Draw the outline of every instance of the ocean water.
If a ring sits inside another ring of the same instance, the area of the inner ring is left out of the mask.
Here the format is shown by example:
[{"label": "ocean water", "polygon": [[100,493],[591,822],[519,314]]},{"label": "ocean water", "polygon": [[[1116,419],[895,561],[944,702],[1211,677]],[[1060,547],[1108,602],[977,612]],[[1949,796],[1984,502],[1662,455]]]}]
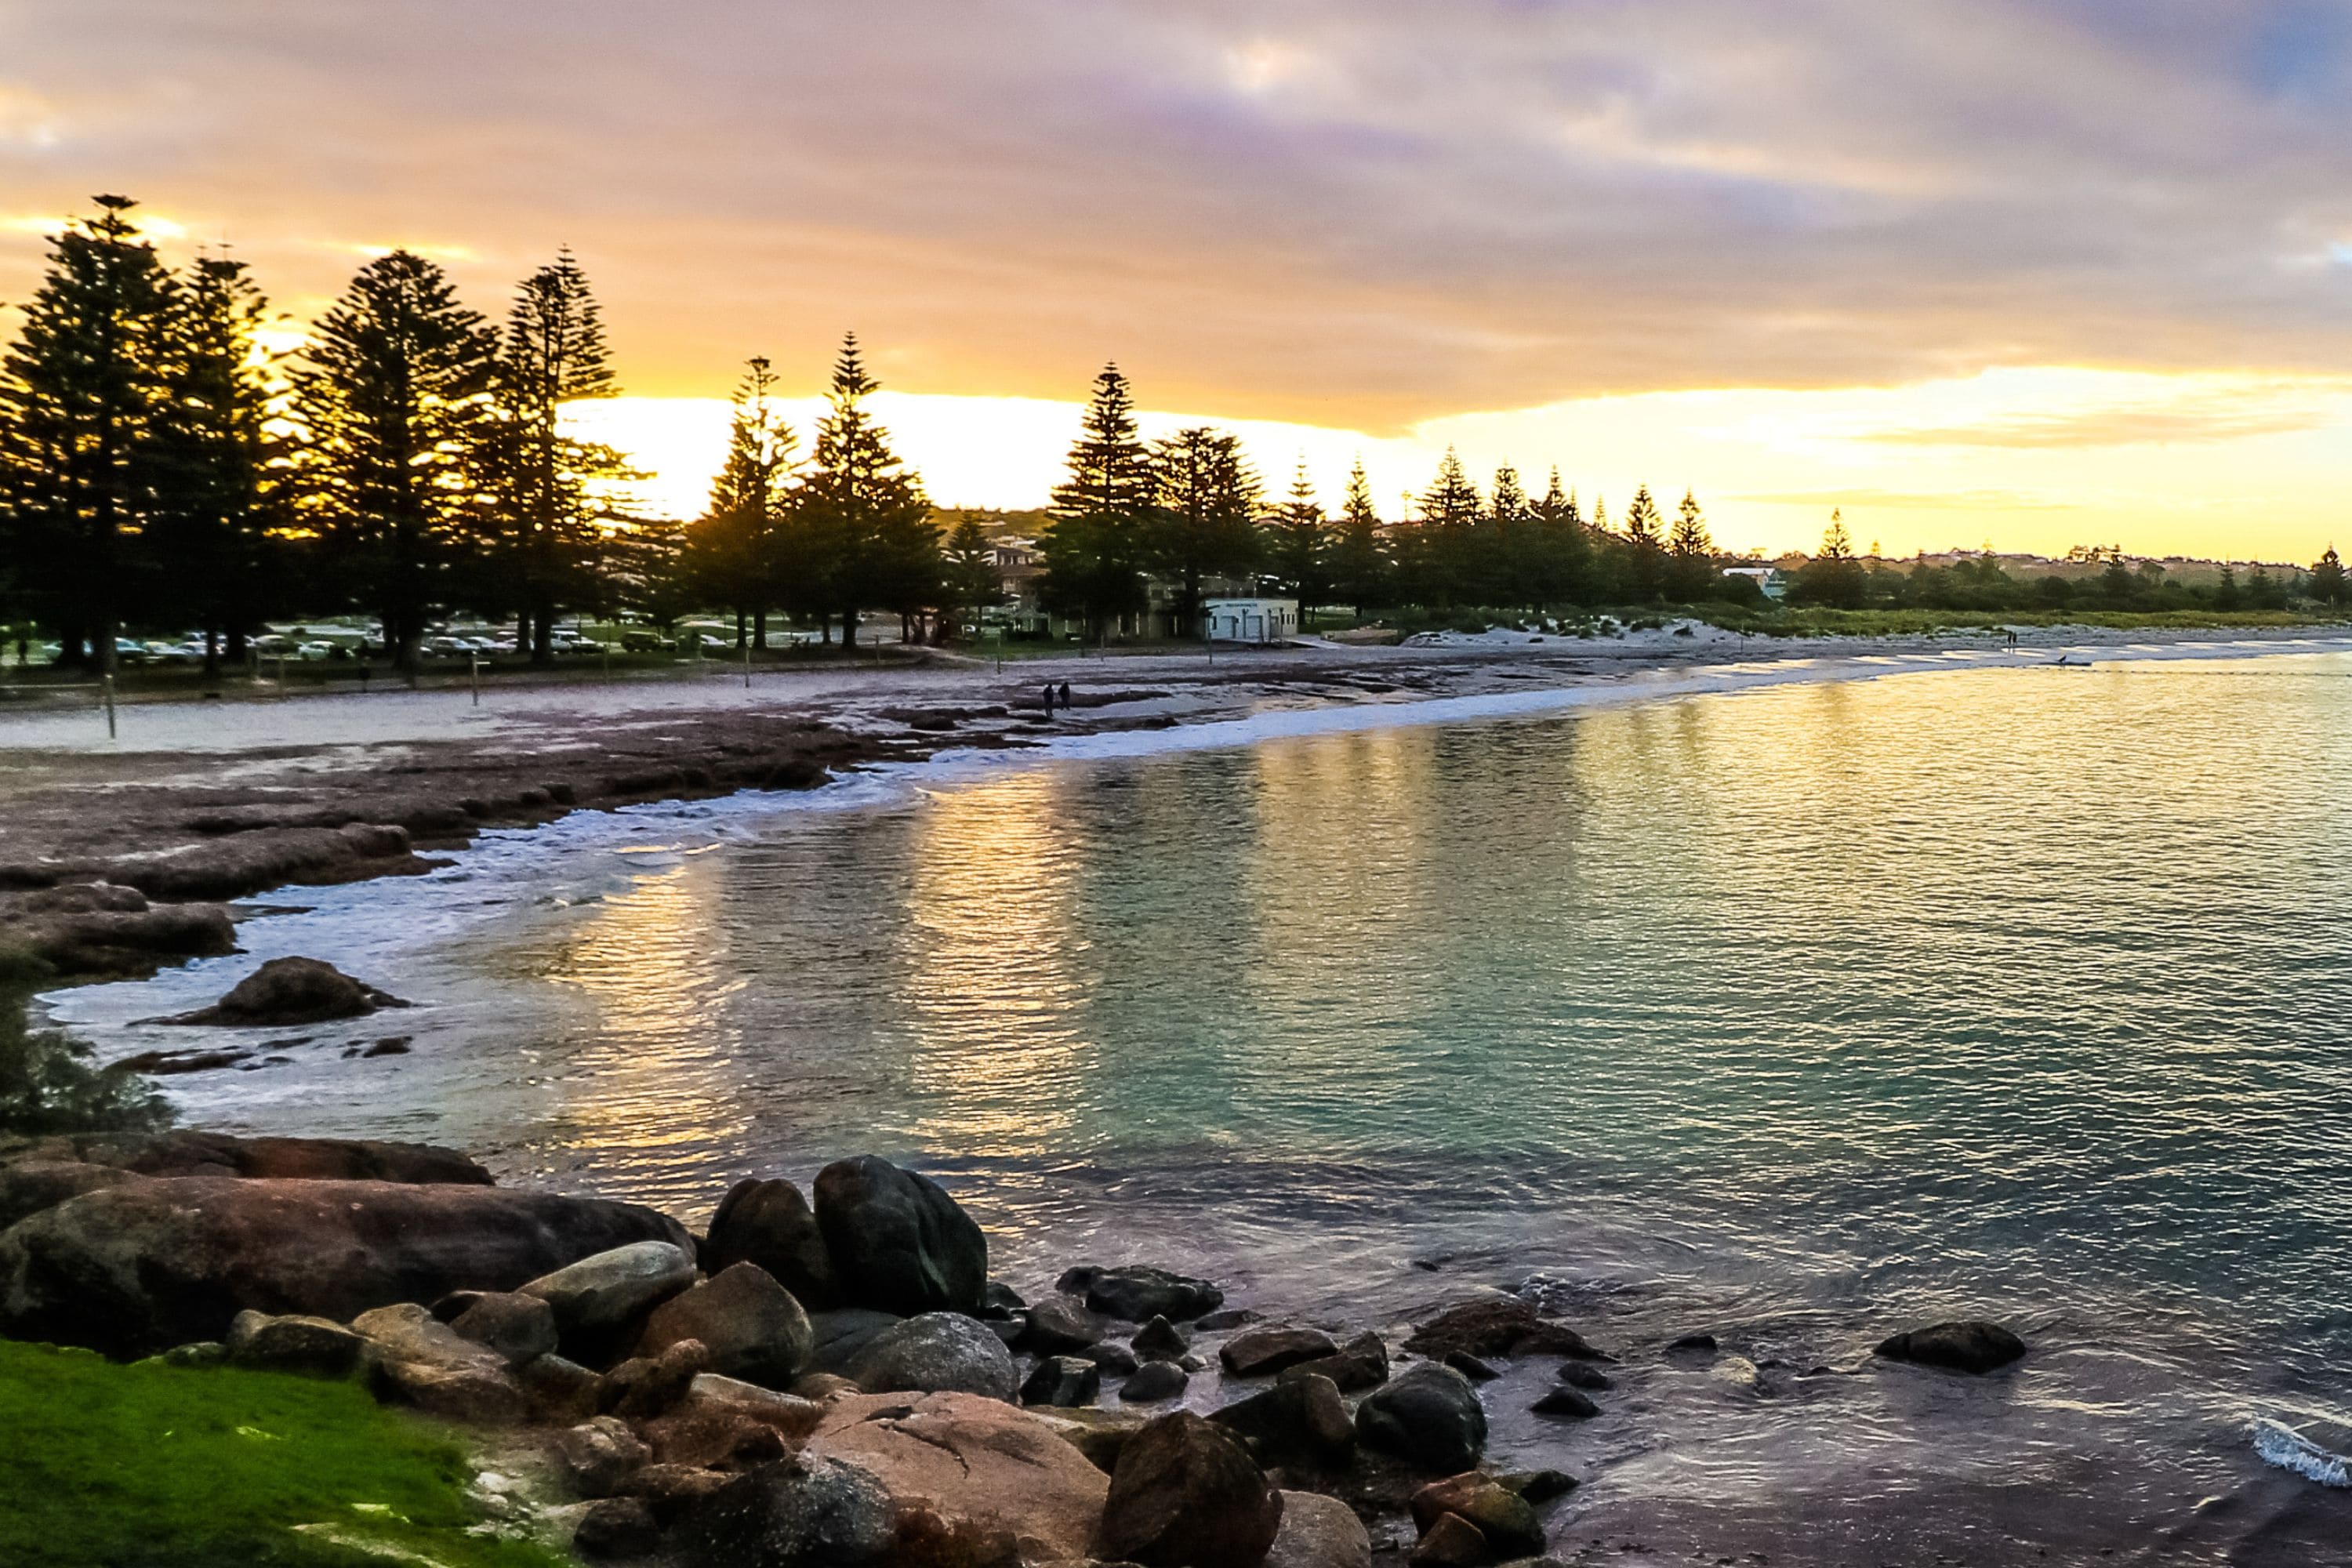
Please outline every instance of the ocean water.
[{"label": "ocean water", "polygon": [[[1676,696],[1572,712],[1270,736],[1245,744],[893,771],[784,808],[656,810],[491,840],[452,872],[413,883],[320,891],[315,912],[248,924],[254,952],[317,952],[428,1006],[308,1036],[263,1070],[176,1080],[196,1120],[247,1129],[436,1138],[479,1151],[509,1179],[641,1198],[699,1218],[731,1181],[876,1150],[938,1173],[984,1218],[1002,1273],[1033,1289],[1079,1259],[1143,1258],[1213,1274],[1244,1303],[1339,1327],[1396,1324],[1439,1302],[1493,1287],[1534,1292],[1624,1361],[1602,1419],[1567,1429],[1525,1415],[1540,1368],[1489,1386],[1500,1455],[1584,1475],[1578,1509],[1600,1534],[1683,1510],[1694,1550],[1729,1539],[1703,1521],[1804,1499],[1946,1499],[1928,1542],[1971,1518],[1993,1531],[1955,1560],[2005,1561],[2010,1539],[2118,1543],[2151,1561],[2322,1561],[2248,1554],[2210,1514],[2352,1526],[2309,1482],[2262,1466],[2248,1424],[2271,1417],[2341,1444],[2352,1390],[2352,654],[1987,668]],[[2036,1346],[2021,1373],[1981,1384],[1870,1365],[1868,1346],[1894,1329],[1960,1313],[2000,1319]],[[246,959],[62,1001],[114,1051],[156,1042],[126,1020],[215,993]],[[1668,1338],[1713,1331],[1740,1363],[1664,1355]],[[410,1055],[347,1060],[347,1046],[397,1030]]]}]

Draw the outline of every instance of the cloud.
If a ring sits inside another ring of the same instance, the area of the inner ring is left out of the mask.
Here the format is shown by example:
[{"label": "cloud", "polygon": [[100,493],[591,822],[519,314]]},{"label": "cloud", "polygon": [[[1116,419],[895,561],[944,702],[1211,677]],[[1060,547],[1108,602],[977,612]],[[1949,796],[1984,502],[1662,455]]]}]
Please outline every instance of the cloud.
[{"label": "cloud", "polygon": [[1974,421],[1889,428],[1866,433],[1859,438],[1877,443],[1920,447],[1940,446],[2016,448],[2090,447],[2223,441],[2319,429],[2341,422],[2343,410],[2311,385],[2241,388],[2186,395],[2165,402],[2017,412]]}]

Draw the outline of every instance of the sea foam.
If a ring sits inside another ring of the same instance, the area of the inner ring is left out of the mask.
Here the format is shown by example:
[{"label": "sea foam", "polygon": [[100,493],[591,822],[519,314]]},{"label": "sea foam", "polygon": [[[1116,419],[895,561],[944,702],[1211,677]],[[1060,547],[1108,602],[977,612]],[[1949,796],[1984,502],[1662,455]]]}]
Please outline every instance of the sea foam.
[{"label": "sea foam", "polygon": [[2256,1418],[2252,1424],[2252,1443],[2257,1455],[2267,1463],[2305,1477],[2322,1485],[2336,1488],[2352,1488],[2352,1459],[2323,1447],[2281,1422],[2268,1418]]}]

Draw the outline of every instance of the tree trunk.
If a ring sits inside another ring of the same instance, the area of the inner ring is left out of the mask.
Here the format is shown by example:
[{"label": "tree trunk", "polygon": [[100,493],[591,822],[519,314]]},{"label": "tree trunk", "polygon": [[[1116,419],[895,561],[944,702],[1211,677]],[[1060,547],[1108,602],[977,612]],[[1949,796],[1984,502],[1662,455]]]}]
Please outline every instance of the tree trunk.
[{"label": "tree trunk", "polygon": [[753,618],[753,647],[763,652],[768,649],[768,616],[765,608],[755,611]]},{"label": "tree trunk", "polygon": [[553,663],[553,653],[551,638],[553,610],[551,605],[542,605],[533,618],[533,640],[531,649],[531,663],[535,666],[544,667]]},{"label": "tree trunk", "polygon": [[115,674],[118,665],[118,624],[110,617],[100,621],[97,631],[94,665],[100,674],[108,675]]},{"label": "tree trunk", "polygon": [[533,647],[532,629],[532,617],[528,610],[518,611],[516,643],[519,651],[527,651]]},{"label": "tree trunk", "polygon": [[843,633],[842,645],[845,651],[852,651],[856,648],[858,620],[858,613],[854,610],[842,612],[842,622]]},{"label": "tree trunk", "polygon": [[213,680],[218,678],[221,668],[218,630],[208,626],[205,632],[205,655],[203,669],[205,680]]},{"label": "tree trunk", "polygon": [[735,633],[735,648],[740,652],[746,647],[748,641],[748,616],[746,611],[739,607],[734,611]]}]

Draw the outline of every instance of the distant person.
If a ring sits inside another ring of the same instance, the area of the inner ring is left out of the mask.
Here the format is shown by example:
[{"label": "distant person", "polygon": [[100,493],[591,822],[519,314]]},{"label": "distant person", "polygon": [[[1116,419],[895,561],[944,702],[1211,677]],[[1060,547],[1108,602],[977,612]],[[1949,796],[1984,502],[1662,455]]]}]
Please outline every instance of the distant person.
[{"label": "distant person", "polygon": [[1043,687],[1044,712],[1045,720],[1049,722],[1054,719],[1055,700],[1055,689],[1052,683],[1047,683]]},{"label": "distant person", "polygon": [[1071,688],[1066,680],[1059,686],[1059,702],[1063,710],[1066,711],[1073,707]]}]

